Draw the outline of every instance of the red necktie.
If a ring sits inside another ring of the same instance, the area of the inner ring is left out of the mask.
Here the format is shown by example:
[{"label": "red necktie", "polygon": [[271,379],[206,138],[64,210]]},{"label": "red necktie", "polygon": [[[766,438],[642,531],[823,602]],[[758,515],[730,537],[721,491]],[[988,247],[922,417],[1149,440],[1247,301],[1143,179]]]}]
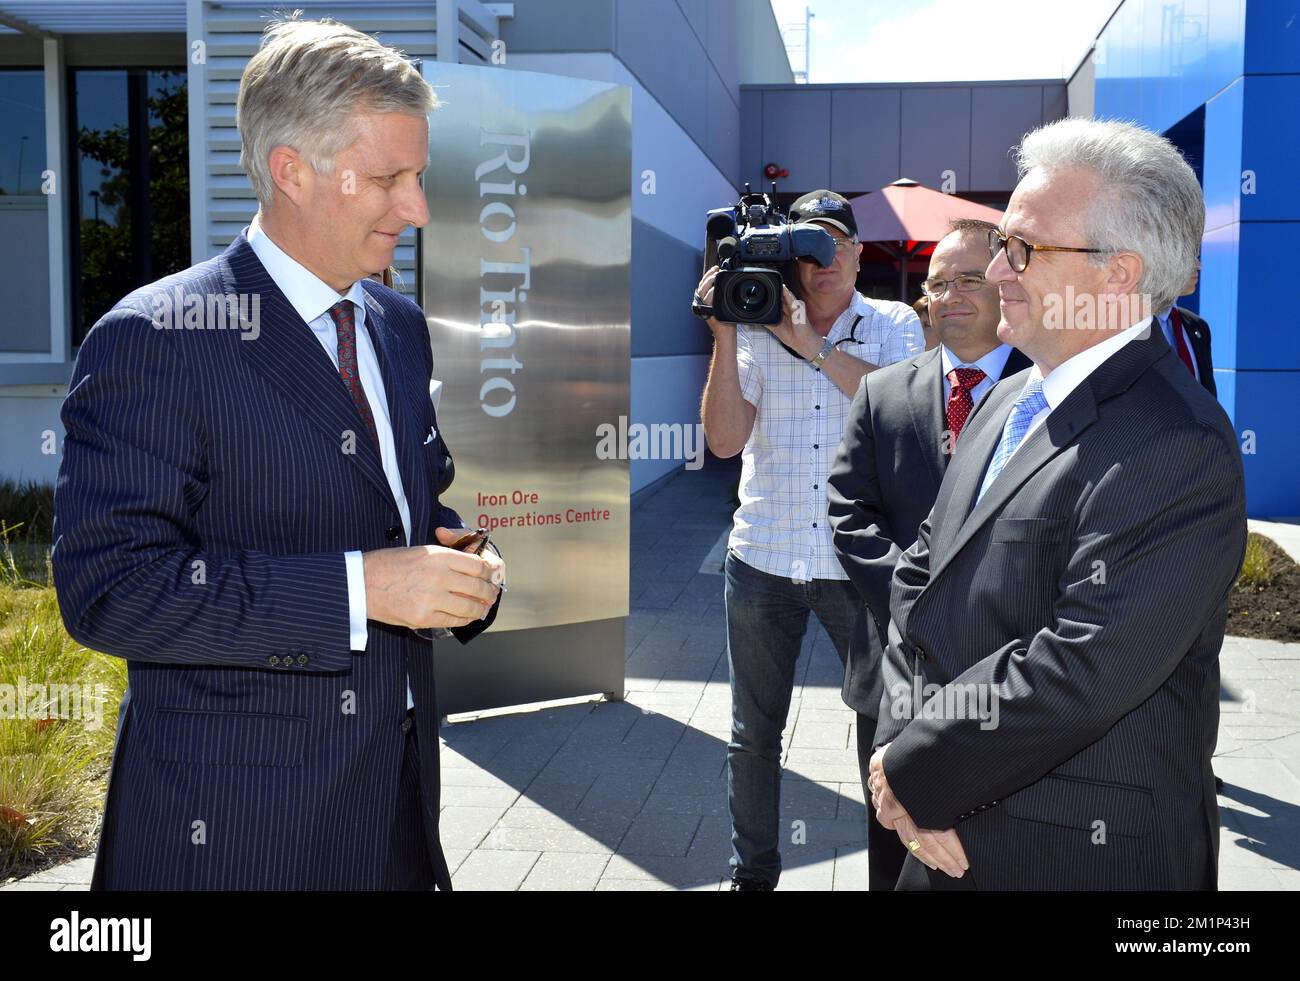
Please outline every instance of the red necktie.
[{"label": "red necktie", "polygon": [[1182,319],[1176,307],[1170,309],[1171,331],[1174,337],[1177,354],[1194,378],[1196,378],[1196,370],[1188,347],[1184,337],[1184,328]]},{"label": "red necktie", "polygon": [[973,401],[971,390],[987,377],[982,370],[977,368],[955,368],[946,375],[950,385],[950,393],[946,407],[946,416],[948,429],[951,433],[954,446],[973,407]]},{"label": "red necktie", "polygon": [[336,326],[340,375],[377,451],[381,450],[375,422],[358,370],[354,313],[352,301],[346,299],[332,306],[328,311]]}]

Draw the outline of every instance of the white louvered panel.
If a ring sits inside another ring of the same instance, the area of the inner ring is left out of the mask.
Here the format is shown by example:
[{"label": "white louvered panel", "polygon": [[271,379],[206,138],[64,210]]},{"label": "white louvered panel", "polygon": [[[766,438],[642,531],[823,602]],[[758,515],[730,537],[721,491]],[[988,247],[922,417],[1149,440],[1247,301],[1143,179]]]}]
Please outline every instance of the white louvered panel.
[{"label": "white louvered panel", "polygon": [[[240,141],[234,120],[239,81],[245,66],[257,49],[263,31],[270,20],[265,0],[190,0],[189,39],[191,51],[195,40],[203,40],[207,62],[201,69],[191,68],[191,88],[198,94],[191,104],[191,138],[203,151],[191,161],[203,170],[191,187],[202,197],[195,201],[193,248],[196,261],[220,253],[238,234],[256,212],[256,200],[239,164]],[[381,3],[345,3],[299,0],[291,6],[303,9],[305,18],[329,17],[371,34],[416,60],[436,60],[436,3],[432,0],[391,0]],[[415,236],[413,229],[400,239],[394,258],[403,292],[414,296],[416,283]],[[465,30],[460,39],[458,60],[471,64],[487,60],[492,40]]]}]

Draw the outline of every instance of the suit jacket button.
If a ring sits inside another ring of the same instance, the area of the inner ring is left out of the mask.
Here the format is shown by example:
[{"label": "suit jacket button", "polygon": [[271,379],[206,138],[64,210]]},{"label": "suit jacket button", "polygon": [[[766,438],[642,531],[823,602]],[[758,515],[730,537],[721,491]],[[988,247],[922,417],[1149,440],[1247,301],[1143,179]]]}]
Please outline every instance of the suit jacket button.
[{"label": "suit jacket button", "polygon": [[400,728],[403,734],[407,734],[411,730],[413,723],[412,717],[408,717],[404,718],[400,726]]},{"label": "suit jacket button", "polygon": [[278,666],[280,660],[277,655],[271,655],[268,659],[268,663],[273,666]]},{"label": "suit jacket button", "polygon": [[300,653],[297,658],[297,662],[299,665],[303,665],[307,664],[309,660],[308,655],[304,653]]},{"label": "suit jacket button", "polygon": [[385,540],[390,544],[395,544],[400,543],[402,536],[402,529],[398,526],[392,526],[387,529],[385,533]]}]

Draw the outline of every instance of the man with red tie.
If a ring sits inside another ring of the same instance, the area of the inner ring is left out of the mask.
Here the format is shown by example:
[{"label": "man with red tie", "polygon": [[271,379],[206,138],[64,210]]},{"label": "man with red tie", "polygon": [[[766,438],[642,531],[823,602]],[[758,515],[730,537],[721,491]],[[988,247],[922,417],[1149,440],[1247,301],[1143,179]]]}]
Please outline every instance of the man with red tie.
[{"label": "man with red tie", "polygon": [[[1218,396],[1213,376],[1210,332],[1206,322],[1190,310],[1174,305],[1156,316],[1170,346],[1192,374],[1210,394]],[[1188,296],[1196,290],[1199,276],[1199,260],[1197,266],[1180,296]]]},{"label": "man with red tie", "polygon": [[[935,247],[924,288],[938,347],[866,375],[851,406],[838,456],[828,479],[829,517],[838,558],[873,615],[863,619],[850,647],[842,698],[858,713],[859,764],[865,789],[872,738],[882,700],[881,661],[889,618],[890,581],[896,559],[915,542],[918,528],[931,509],[948,462],[973,407],[996,382],[1031,366],[1026,356],[998,340],[999,305],[997,289],[986,280],[989,222],[961,218]],[[868,818],[869,888],[892,891],[906,855],[898,836]]]}]

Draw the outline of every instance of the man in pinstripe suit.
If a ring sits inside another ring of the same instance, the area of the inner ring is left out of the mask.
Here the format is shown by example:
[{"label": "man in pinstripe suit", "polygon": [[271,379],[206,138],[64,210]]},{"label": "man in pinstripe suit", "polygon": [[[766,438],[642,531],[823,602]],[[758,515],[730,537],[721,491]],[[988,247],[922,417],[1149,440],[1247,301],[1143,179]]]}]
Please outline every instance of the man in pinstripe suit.
[{"label": "man in pinstripe suit", "polygon": [[428,154],[427,114],[437,105],[429,85],[398,53],[340,24],[291,21],[272,27],[243,75],[238,103],[243,163],[259,199],[259,215],[222,255],[130,294],[94,326],[81,349],[62,414],[67,433],[56,495],[55,579],[65,624],[78,642],[128,660],[129,688],[122,704],[93,886],[110,889],[424,889],[451,886],[438,838],[437,710],[431,649],[412,630],[443,627],[466,642],[492,622],[505,569],[499,557],[452,550],[461,519],[438,501],[444,447],[428,394],[433,357],[421,310],[368,276],[390,265],[399,232],[428,222],[420,180]]},{"label": "man in pinstripe suit", "polygon": [[1217,734],[1220,652],[1228,599],[1245,548],[1244,482],[1236,437],[1221,407],[1178,361],[1150,314],[1170,305],[1196,262],[1205,209],[1196,177],[1171,143],[1134,125],[1075,118],[1029,133],[1019,149],[1020,175],[986,274],[1000,289],[999,337],[1031,358],[1033,367],[998,384],[969,418],[930,515],[894,569],[881,715],[868,779],[878,818],[910,848],[897,889],[1211,889],[1217,884],[1218,815],[1211,761]]}]

